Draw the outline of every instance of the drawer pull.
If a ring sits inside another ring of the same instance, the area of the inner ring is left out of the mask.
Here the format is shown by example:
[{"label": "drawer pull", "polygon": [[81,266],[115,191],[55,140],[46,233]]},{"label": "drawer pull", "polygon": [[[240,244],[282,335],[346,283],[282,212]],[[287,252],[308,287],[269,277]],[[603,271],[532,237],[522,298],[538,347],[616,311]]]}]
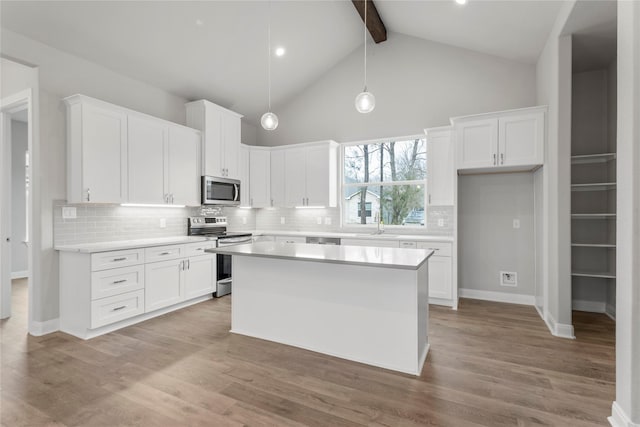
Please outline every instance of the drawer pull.
[{"label": "drawer pull", "polygon": [[122,305],[124,306],[120,306],[112,309],[112,311],[118,311],[123,309],[127,307],[126,305]]},{"label": "drawer pull", "polygon": [[127,260],[127,257],[121,257],[119,258],[114,258],[113,261],[114,262],[124,261]]},{"label": "drawer pull", "polygon": [[119,280],[112,282],[112,284],[118,284],[122,283],[127,282],[127,279],[123,279]]},{"label": "drawer pull", "polygon": [[163,252],[158,255],[162,256],[171,254],[171,252],[170,252]]}]

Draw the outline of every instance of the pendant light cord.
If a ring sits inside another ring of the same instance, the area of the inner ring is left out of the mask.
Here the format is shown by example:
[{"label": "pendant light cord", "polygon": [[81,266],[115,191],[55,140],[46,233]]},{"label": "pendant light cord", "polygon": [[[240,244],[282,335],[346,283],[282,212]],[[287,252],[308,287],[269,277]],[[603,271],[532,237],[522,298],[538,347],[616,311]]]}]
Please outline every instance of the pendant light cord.
[{"label": "pendant light cord", "polygon": [[269,1],[268,20],[268,111],[271,112],[271,1]]},{"label": "pendant light cord", "polygon": [[367,32],[367,4],[368,0],[364,0],[365,5],[364,10],[364,92],[368,91],[367,90],[367,36],[366,38]]}]

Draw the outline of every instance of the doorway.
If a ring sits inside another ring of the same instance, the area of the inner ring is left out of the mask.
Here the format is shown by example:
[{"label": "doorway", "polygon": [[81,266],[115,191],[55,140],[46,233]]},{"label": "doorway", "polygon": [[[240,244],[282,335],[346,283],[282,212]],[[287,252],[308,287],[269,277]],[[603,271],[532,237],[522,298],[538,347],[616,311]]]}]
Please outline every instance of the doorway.
[{"label": "doorway", "polygon": [[25,335],[30,329],[32,300],[31,267],[32,259],[30,245],[30,230],[32,222],[32,193],[31,189],[32,177],[30,156],[32,144],[33,121],[31,90],[26,90],[15,95],[2,99],[0,114],[0,127],[1,131],[0,152],[1,171],[0,176],[0,282],[0,316],[3,334],[13,332]]}]

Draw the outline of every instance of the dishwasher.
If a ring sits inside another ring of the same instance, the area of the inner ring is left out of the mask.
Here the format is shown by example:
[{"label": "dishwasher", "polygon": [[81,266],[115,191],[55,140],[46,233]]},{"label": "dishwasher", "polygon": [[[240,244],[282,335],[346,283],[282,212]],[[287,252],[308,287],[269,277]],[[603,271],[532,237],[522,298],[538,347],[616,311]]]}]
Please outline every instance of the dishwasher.
[{"label": "dishwasher", "polygon": [[340,245],[341,243],[341,239],[339,238],[325,237],[306,237],[306,243],[309,244],[333,245]]}]

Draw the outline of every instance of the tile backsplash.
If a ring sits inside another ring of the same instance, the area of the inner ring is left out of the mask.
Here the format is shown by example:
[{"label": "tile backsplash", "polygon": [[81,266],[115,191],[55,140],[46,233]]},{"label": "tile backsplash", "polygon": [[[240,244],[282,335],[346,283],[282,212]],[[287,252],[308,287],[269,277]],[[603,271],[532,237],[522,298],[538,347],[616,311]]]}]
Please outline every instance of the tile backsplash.
[{"label": "tile backsplash", "polygon": [[[56,245],[62,245],[174,236],[187,234],[187,217],[203,214],[227,216],[228,228],[233,231],[244,230],[329,231],[340,231],[340,208],[317,208],[299,209],[291,208],[251,209],[212,207],[204,208],[127,207],[115,205],[69,205],[63,200],[54,201],[53,211],[54,219],[54,241]],[[427,214],[427,230],[428,234],[449,235],[453,233],[453,220],[454,210],[452,206],[429,207]],[[62,219],[62,206],[75,206],[77,218],[72,219]],[[438,220],[442,220],[442,226],[438,226]],[[165,226],[161,228],[161,220]]]}]

